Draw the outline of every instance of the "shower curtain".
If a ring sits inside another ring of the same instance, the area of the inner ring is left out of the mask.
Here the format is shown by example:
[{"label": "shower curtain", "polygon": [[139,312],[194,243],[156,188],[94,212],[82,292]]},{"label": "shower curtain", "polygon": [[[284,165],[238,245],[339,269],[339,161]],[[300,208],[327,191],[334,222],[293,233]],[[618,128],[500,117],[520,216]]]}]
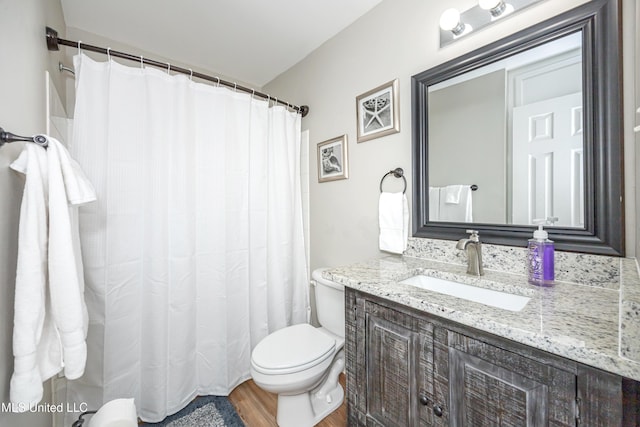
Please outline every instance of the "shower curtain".
[{"label": "shower curtain", "polygon": [[134,396],[140,418],[154,423],[181,409],[196,395],[227,395],[236,385],[250,377],[250,351],[267,333],[308,319],[308,276],[304,249],[300,176],[300,116],[280,106],[270,107],[266,101],[225,88],[193,82],[188,76],[174,76],[152,68],[129,67],[113,62],[96,62],[83,54],[74,57],[76,72],[76,100],[73,139],[70,149],[96,188],[99,200],[81,211],[80,217],[86,284],[86,298],[90,316],[87,369],[84,377],[67,385],[67,402],[85,402],[93,409],[114,398]]}]

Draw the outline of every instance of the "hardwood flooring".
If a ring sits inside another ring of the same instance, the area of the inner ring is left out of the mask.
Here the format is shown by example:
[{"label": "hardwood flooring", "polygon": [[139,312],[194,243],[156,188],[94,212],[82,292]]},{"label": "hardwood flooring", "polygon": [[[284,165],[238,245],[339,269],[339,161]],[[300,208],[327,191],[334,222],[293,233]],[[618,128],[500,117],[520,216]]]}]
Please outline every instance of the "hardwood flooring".
[{"label": "hardwood flooring", "polygon": [[[277,427],[276,418],[277,395],[265,391],[259,388],[252,380],[248,380],[235,388],[229,396],[229,399],[247,427]],[[320,427],[343,427],[347,426],[347,419],[346,400],[339,408],[324,419],[316,426]],[[340,382],[345,388],[345,374],[340,374]]]}]

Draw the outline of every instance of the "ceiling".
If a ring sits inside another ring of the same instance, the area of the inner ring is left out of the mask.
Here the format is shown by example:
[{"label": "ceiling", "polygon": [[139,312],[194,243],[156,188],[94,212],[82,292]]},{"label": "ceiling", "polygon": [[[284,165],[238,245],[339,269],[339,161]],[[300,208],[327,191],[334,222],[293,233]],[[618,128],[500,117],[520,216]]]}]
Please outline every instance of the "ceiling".
[{"label": "ceiling", "polygon": [[378,4],[380,0],[152,0],[61,0],[66,25],[136,47],[172,60],[208,70],[260,88],[297,63],[322,44]]}]

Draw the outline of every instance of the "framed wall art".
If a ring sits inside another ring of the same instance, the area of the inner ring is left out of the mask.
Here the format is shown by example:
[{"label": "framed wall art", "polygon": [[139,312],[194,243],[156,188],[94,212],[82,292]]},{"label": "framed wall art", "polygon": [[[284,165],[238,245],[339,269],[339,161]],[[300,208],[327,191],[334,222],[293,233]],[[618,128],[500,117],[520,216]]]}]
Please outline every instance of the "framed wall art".
[{"label": "framed wall art", "polygon": [[318,169],[318,182],[324,182],[343,179],[348,179],[348,161],[347,134],[319,143],[317,147]]},{"label": "framed wall art", "polygon": [[357,112],[357,141],[358,143],[395,133],[400,132],[399,115],[398,86],[398,78],[371,90],[361,95],[356,98]]}]

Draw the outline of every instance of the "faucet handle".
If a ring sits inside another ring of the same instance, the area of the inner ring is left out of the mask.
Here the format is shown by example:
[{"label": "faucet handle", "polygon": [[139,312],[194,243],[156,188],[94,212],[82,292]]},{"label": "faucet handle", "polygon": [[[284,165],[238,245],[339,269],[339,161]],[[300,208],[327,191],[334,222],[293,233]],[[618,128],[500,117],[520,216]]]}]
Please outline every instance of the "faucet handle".
[{"label": "faucet handle", "polygon": [[479,242],[479,231],[475,230],[467,229],[466,232],[467,233],[471,234],[470,239],[471,240],[475,242]]}]

